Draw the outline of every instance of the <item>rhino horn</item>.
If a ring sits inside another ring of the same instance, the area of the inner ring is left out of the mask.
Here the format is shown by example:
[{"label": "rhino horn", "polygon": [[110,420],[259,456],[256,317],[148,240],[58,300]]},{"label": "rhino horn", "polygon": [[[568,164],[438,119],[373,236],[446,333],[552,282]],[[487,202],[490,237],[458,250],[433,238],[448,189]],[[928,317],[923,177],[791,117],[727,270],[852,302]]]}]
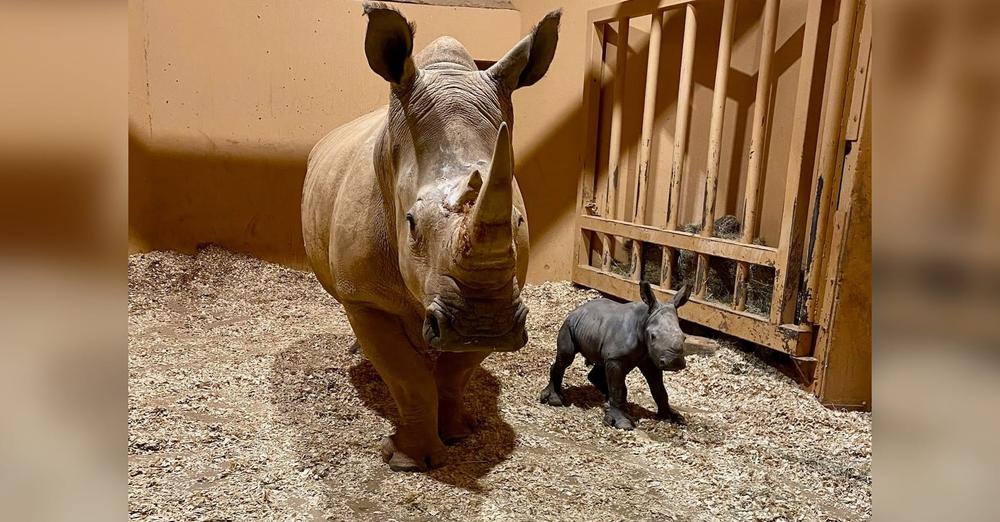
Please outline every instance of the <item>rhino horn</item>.
[{"label": "rhino horn", "polygon": [[502,261],[509,264],[512,254],[512,236],[513,157],[510,133],[506,123],[501,123],[498,134],[489,171],[470,214],[468,230],[473,259],[490,264]]}]

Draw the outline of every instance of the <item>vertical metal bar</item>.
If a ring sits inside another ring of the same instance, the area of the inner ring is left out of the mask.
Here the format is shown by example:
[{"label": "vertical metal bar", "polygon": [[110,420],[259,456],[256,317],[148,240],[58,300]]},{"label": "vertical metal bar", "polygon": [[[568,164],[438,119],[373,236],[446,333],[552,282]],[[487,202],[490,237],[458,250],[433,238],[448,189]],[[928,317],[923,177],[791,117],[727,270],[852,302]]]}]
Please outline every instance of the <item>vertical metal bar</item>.
[{"label": "vertical metal bar", "polygon": [[781,227],[776,256],[774,285],[769,320],[774,324],[784,324],[793,323],[795,319],[795,308],[805,228],[804,217],[808,204],[810,173],[804,171],[803,159],[805,152],[808,123],[812,94],[823,0],[810,0],[807,9],[801,60],[793,119],[782,209]]},{"label": "vertical metal bar", "polygon": [[[641,224],[645,218],[648,175],[651,153],[651,149],[660,63],[661,38],[664,19],[664,13],[660,10],[651,14],[647,64],[639,155],[635,209],[633,221]],[[642,243],[638,241],[632,241],[631,269],[631,279],[637,281],[641,278],[642,266]]]},{"label": "vertical metal bar", "polygon": [[[587,24],[586,39],[589,54],[585,72],[583,104],[586,115],[585,155],[583,163],[583,170],[579,185],[577,201],[577,217],[585,215],[594,203],[594,188],[596,176],[597,145],[603,67],[606,24]],[[590,260],[592,233],[578,228],[576,256],[575,265],[590,265]]]},{"label": "vertical metal bar", "polygon": [[[708,237],[713,236],[718,179],[720,167],[725,107],[727,99],[727,86],[730,67],[736,5],[736,0],[725,0],[723,10],[714,92],[710,132],[709,152],[706,182],[703,204],[703,219],[701,235]],[[699,253],[695,281],[695,295],[701,298],[705,297],[708,260],[708,256]]]},{"label": "vertical metal bar", "polygon": [[[676,119],[675,121],[674,144],[669,191],[666,226],[668,230],[676,229],[680,207],[680,190],[684,172],[688,143],[695,49],[697,33],[697,13],[694,4],[687,4],[686,9],[684,35],[680,69]],[[671,248],[663,248],[661,270],[661,287],[672,288],[676,252]]]},{"label": "vertical metal bar", "polygon": [[825,256],[819,254],[826,243],[826,238],[832,201],[831,195],[839,182],[838,162],[843,152],[844,108],[852,55],[858,0],[841,0],[829,85],[830,89],[825,110],[819,160],[819,170],[816,186],[816,204],[813,210],[815,224],[810,237],[806,275],[808,293],[806,297],[806,316],[811,323],[815,317],[817,298],[819,292]]},{"label": "vertical metal bar", "polygon": [[[626,18],[620,18],[617,24],[616,51],[617,49],[614,80],[614,94],[610,132],[608,179],[605,208],[607,217],[613,219],[617,217],[618,211],[616,207],[617,191],[619,183],[622,137],[622,124],[624,104],[626,66],[628,51],[628,40],[630,20]],[[605,233],[602,237],[602,269],[606,272],[610,271],[612,260],[612,243],[614,239]]]},{"label": "vertical metal bar", "polygon": [[[743,243],[751,243],[757,231],[760,219],[759,206],[762,186],[761,181],[762,173],[766,168],[762,161],[766,151],[765,132],[771,114],[769,103],[772,80],[771,73],[776,37],[776,26],[779,8],[779,0],[767,0],[764,7],[760,54],[754,108],[753,123],[749,153],[747,179],[745,188],[741,238]],[[747,289],[746,281],[749,273],[750,265],[741,261],[737,266],[734,294],[734,305],[737,310],[745,310]]]}]

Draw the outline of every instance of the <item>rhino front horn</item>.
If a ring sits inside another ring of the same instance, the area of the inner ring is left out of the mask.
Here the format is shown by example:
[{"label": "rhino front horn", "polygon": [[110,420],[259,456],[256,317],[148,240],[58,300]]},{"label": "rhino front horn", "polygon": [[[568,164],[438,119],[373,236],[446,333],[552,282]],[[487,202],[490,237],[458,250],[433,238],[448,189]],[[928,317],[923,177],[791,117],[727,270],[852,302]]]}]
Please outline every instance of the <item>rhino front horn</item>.
[{"label": "rhino front horn", "polygon": [[471,248],[475,258],[491,258],[498,257],[509,259],[512,247],[512,230],[511,226],[513,197],[513,157],[510,133],[506,123],[501,123],[498,133],[489,172],[479,193],[471,214],[469,229]]},{"label": "rhino front horn", "polygon": [[487,225],[499,225],[506,224],[508,231],[511,219],[512,202],[513,157],[509,129],[504,121],[499,128],[489,172],[483,188],[480,192],[474,208],[473,223]]}]

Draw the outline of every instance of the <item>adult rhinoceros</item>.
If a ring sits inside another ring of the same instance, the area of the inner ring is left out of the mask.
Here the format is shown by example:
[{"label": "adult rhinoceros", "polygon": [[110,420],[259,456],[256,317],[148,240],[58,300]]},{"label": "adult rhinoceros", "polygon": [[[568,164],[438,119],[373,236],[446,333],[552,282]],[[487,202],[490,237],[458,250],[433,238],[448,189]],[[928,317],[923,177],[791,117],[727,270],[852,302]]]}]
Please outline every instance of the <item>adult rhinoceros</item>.
[{"label": "adult rhinoceros", "polygon": [[[444,442],[454,442],[471,433],[461,405],[464,389],[475,370],[492,351],[515,351],[526,344],[525,321],[527,310],[519,298],[528,263],[528,231],[522,199],[514,177],[510,129],[513,122],[512,91],[537,82],[546,72],[555,52],[560,12],[550,13],[497,63],[482,72],[459,41],[441,37],[412,57],[413,28],[399,12],[376,3],[365,6],[368,23],[364,49],[371,69],[391,84],[389,105],[342,126],[321,139],[310,154],[302,201],[302,218],[306,252],[321,284],[343,305],[363,351],[387,385],[400,413],[398,432],[382,440],[382,454],[393,470],[423,470],[443,462]],[[420,353],[429,347],[441,353],[432,369]]]}]

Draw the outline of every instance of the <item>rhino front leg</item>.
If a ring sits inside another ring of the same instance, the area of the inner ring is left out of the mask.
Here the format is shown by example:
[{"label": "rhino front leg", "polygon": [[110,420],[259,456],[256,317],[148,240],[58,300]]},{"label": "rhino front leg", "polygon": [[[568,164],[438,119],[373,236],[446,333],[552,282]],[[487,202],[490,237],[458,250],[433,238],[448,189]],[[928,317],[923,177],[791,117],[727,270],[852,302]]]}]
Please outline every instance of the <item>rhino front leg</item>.
[{"label": "rhino front leg", "polygon": [[488,356],[489,352],[442,353],[438,358],[434,376],[437,384],[438,398],[438,432],[442,440],[447,444],[453,444],[465,438],[471,434],[471,421],[465,413],[464,404],[464,396],[466,387],[483,360]]},{"label": "rhino front leg", "polygon": [[438,434],[438,403],[437,390],[432,373],[409,340],[399,318],[380,311],[368,309],[348,309],[348,317],[365,355],[371,362],[387,386],[397,406],[400,418],[396,433],[383,439],[381,449],[384,459],[393,471],[421,471],[443,464],[445,448]]},{"label": "rhino front leg", "polygon": [[669,405],[668,393],[664,385],[662,371],[655,367],[652,361],[647,359],[642,362],[639,367],[648,384],[658,410],[657,417],[679,424],[685,424],[686,422],[683,416]]}]

